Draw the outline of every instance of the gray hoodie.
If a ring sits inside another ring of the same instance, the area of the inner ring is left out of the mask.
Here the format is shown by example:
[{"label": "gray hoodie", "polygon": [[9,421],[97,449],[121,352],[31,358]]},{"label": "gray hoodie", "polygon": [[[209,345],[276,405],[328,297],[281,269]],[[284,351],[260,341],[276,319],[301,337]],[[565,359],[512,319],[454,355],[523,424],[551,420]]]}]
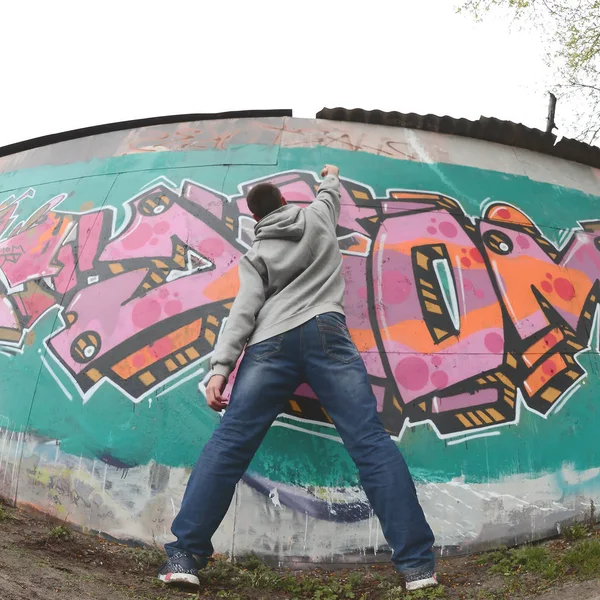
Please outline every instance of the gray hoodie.
[{"label": "gray hoodie", "polygon": [[245,346],[255,344],[293,329],[322,313],[333,312],[344,314],[343,304],[345,284],[341,273],[342,259],[336,235],[336,227],[340,212],[340,182],[336,176],[329,175],[322,181],[315,201],[306,209],[291,205],[286,205],[264,217],[255,227],[256,236],[252,247],[239,263],[240,288],[211,360],[212,373],[228,377],[234,369]]}]

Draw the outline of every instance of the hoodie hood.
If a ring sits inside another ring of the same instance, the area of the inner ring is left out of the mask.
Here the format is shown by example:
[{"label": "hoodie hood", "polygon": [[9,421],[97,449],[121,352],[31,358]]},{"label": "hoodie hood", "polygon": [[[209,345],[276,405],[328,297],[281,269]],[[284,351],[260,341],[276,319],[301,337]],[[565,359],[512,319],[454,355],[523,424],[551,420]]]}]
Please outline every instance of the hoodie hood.
[{"label": "hoodie hood", "polygon": [[303,237],[305,229],[305,218],[304,211],[297,206],[291,205],[285,205],[269,214],[258,222],[255,226],[256,241],[268,239],[285,239],[297,241]]}]

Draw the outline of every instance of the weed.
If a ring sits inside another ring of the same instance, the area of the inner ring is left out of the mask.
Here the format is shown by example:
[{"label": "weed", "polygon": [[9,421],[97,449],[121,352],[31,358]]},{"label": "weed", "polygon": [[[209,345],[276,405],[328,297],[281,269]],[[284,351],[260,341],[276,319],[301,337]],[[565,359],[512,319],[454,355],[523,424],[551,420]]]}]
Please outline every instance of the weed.
[{"label": "weed", "polygon": [[499,562],[505,558],[509,550],[506,546],[500,546],[497,550],[489,552],[483,554],[477,559],[476,563],[480,565],[491,564],[489,563],[495,564]]},{"label": "weed", "polygon": [[563,535],[565,539],[569,541],[573,541],[585,538],[588,534],[589,530],[587,526],[581,523],[577,523],[573,525],[565,528]]},{"label": "weed", "polygon": [[525,572],[534,573],[541,575],[547,579],[556,579],[561,573],[560,565],[553,559],[548,550],[543,546],[524,546],[518,548],[490,553],[488,561],[493,563],[490,569],[491,573],[503,574],[507,576]]},{"label": "weed", "polygon": [[347,580],[349,585],[353,588],[355,588],[359,586],[363,583],[363,572],[359,571],[355,571],[357,572],[353,572],[349,575]]},{"label": "weed", "polygon": [[51,529],[46,538],[48,542],[57,541],[55,542],[69,541],[73,538],[73,534],[70,529],[63,525],[55,527]]},{"label": "weed", "polygon": [[153,568],[158,567],[164,563],[166,558],[162,550],[155,546],[148,546],[150,547],[138,548],[132,548],[128,549],[127,553],[134,563],[139,571],[144,571]]},{"label": "weed", "polygon": [[573,569],[581,576],[586,577],[597,576],[600,572],[600,540],[595,539],[581,541],[572,547],[565,551],[562,561],[564,565]]},{"label": "weed", "polygon": [[231,581],[239,574],[239,570],[231,563],[225,559],[217,559],[210,562],[206,569],[201,572],[205,578],[207,578],[212,581],[220,582],[227,581]]},{"label": "weed", "polygon": [[256,555],[253,553],[244,558],[240,563],[240,567],[249,570],[255,570],[266,567],[265,566],[264,562]]},{"label": "weed", "polygon": [[9,516],[5,509],[0,505],[0,522],[2,522],[8,519],[9,517]]},{"label": "weed", "polygon": [[447,598],[446,592],[444,586],[439,586],[431,588],[427,588],[408,593],[407,594],[407,598],[416,599],[432,599]]}]

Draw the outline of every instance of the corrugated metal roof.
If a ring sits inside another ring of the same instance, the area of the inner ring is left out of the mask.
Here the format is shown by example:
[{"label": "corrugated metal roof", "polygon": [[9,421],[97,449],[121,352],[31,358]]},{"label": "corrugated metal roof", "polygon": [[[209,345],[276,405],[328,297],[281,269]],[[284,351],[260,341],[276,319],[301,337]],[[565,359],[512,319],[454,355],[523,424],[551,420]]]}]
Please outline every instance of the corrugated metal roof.
[{"label": "corrugated metal roof", "polygon": [[475,122],[464,118],[456,119],[448,116],[424,115],[413,113],[387,112],[378,110],[349,109],[339,108],[323,108],[315,117],[321,119],[400,127],[468,137],[531,150],[594,167],[600,168],[600,148],[572,139],[563,138],[557,143],[556,135],[518,124],[493,118],[482,117]]}]

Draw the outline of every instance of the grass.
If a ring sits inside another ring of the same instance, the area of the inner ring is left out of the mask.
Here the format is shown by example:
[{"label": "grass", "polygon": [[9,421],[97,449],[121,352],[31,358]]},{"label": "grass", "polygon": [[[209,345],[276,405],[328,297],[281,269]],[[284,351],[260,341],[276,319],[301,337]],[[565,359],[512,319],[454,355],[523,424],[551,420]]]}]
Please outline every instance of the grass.
[{"label": "grass", "polygon": [[73,539],[73,534],[70,529],[64,525],[60,525],[55,527],[50,530],[46,537],[46,541],[51,542],[60,542],[69,541]]},{"label": "grass", "polygon": [[545,591],[552,585],[571,579],[588,579],[600,576],[600,540],[587,525],[575,525],[565,530],[562,540],[548,544],[528,545],[511,549],[504,548],[482,555],[478,563],[486,567],[490,574],[503,575],[506,579],[505,585],[495,592],[485,591],[478,596],[478,600],[491,600],[517,597],[522,594]]},{"label": "grass", "polygon": [[9,519],[9,515],[2,505],[0,505],[0,522],[4,521],[8,519]]},{"label": "grass", "polygon": [[569,541],[573,541],[584,538],[588,536],[590,531],[589,527],[586,524],[578,523],[564,529],[563,535],[565,539]]},{"label": "grass", "polygon": [[151,547],[137,548],[130,548],[126,550],[126,553],[135,565],[136,569],[141,572],[153,568],[158,568],[165,562],[166,558],[164,551],[156,546],[149,546]]}]

